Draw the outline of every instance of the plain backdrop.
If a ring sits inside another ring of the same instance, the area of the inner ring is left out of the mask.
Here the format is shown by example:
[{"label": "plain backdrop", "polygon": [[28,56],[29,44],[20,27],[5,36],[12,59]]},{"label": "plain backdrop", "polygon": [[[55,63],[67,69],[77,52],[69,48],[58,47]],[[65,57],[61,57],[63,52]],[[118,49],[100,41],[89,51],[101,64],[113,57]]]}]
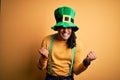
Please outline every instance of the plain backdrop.
[{"label": "plain backdrop", "polygon": [[84,72],[79,75],[75,76],[75,80],[120,80],[120,61],[119,63],[120,57],[120,5],[120,0],[2,0],[1,3],[1,16],[0,37],[0,80],[44,80],[45,76],[45,71],[41,71],[36,67],[39,56],[38,51],[40,44],[43,38],[47,35],[54,33],[56,33],[55,31],[51,30],[51,28],[56,22],[54,16],[54,11],[57,7],[64,6],[69,6],[73,8],[76,12],[75,20],[75,24],[79,26],[80,30],[76,32],[77,36],[77,38],[81,40],[83,45],[83,50],[82,59],[86,56],[88,52],[92,50],[96,52],[97,56],[96,60],[92,62],[91,66]]}]

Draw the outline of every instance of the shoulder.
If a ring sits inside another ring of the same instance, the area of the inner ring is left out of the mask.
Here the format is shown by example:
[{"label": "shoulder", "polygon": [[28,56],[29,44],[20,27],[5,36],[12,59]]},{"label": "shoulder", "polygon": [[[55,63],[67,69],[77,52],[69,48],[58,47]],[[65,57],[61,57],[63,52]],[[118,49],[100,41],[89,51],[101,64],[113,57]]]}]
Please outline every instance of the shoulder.
[{"label": "shoulder", "polygon": [[46,36],[42,39],[42,43],[50,44],[49,43],[51,42],[52,38],[53,35],[56,35],[54,34],[51,34]]},{"label": "shoulder", "polygon": [[82,51],[83,47],[83,45],[81,39],[78,39],[77,37],[76,42],[76,50],[79,51],[77,52]]},{"label": "shoulder", "polygon": [[77,37],[76,42],[76,47],[82,47],[83,46],[82,43],[81,39],[78,39]]},{"label": "shoulder", "polygon": [[48,35],[43,38],[41,44],[41,48],[44,47],[44,48],[49,49],[49,47],[52,37],[52,35],[55,35],[53,34],[49,35]]}]

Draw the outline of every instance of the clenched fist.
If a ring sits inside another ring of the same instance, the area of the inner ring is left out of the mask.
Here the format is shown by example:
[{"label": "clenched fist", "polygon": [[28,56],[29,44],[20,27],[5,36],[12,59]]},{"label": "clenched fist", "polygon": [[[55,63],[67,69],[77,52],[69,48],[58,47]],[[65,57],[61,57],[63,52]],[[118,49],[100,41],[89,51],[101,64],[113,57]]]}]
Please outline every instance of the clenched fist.
[{"label": "clenched fist", "polygon": [[42,56],[42,57],[47,59],[48,57],[49,51],[47,49],[43,48],[39,49],[40,56],[41,54]]},{"label": "clenched fist", "polygon": [[90,61],[97,59],[96,58],[96,53],[94,51],[90,51],[87,55],[86,59]]},{"label": "clenched fist", "polygon": [[91,62],[92,61],[96,59],[96,53],[94,51],[90,51],[87,55],[86,57],[83,61],[85,67],[89,66]]}]

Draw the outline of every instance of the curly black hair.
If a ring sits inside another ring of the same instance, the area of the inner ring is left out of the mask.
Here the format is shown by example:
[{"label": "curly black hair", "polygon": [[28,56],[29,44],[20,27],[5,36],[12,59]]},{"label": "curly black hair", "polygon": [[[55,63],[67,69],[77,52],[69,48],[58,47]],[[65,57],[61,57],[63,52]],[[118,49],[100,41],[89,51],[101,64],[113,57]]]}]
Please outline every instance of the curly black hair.
[{"label": "curly black hair", "polygon": [[67,41],[68,48],[72,48],[71,49],[75,47],[76,45],[76,36],[74,31],[73,29],[70,37]]}]

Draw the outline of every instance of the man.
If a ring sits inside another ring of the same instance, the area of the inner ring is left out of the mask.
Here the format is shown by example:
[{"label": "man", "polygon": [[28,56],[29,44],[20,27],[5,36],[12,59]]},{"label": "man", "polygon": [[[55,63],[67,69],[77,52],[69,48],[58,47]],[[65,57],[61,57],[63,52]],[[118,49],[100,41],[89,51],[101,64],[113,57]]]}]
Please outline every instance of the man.
[{"label": "man", "polygon": [[64,6],[56,9],[54,13],[56,21],[55,27],[54,25],[52,28],[54,30],[58,32],[56,34],[52,34],[44,38],[41,44],[41,48],[39,50],[40,55],[39,62],[39,68],[43,70],[44,69],[46,69],[47,73],[46,74],[46,80],[74,80],[74,76],[72,75],[77,74],[75,75],[79,74],[85,70],[86,70],[89,65],[90,65],[91,61],[96,59],[96,55],[95,52],[91,51],[88,53],[85,59],[81,60],[81,50],[82,52],[81,46],[79,42],[76,38],[75,32],[79,29],[74,23],[74,20],[75,12],[72,8],[65,6]]}]

